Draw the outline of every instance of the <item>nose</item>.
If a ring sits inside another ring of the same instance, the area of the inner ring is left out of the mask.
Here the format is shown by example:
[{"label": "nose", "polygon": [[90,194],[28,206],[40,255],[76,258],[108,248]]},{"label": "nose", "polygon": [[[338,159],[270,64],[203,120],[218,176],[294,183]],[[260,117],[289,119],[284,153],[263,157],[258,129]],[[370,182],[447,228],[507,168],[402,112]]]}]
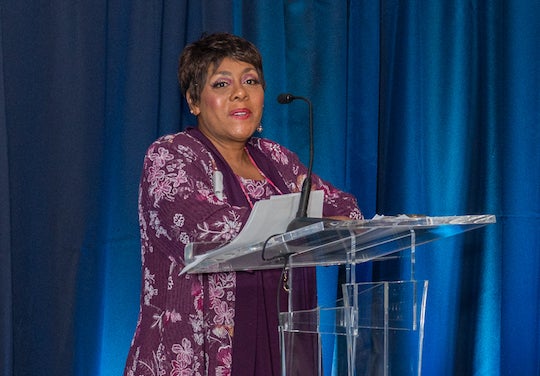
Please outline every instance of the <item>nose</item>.
[{"label": "nose", "polygon": [[231,93],[231,100],[245,100],[248,96],[247,90],[245,88],[240,82],[238,82],[234,84],[233,85]]}]

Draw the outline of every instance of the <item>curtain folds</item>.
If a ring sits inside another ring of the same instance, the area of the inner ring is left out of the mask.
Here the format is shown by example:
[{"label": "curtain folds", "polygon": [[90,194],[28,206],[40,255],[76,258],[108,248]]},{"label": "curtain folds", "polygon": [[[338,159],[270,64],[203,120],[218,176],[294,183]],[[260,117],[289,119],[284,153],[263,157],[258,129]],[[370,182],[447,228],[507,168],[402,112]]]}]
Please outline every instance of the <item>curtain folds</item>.
[{"label": "curtain folds", "polygon": [[[267,82],[263,135],[287,146],[308,162],[307,106],[299,101],[283,107],[275,99],[282,91],[311,98],[315,108],[315,172],[356,195],[365,215],[410,213],[437,216],[487,213],[497,215],[496,225],[418,248],[416,278],[430,280],[424,348],[424,375],[485,374],[538,374],[540,370],[540,277],[540,170],[540,71],[537,63],[540,59],[540,3],[532,1],[515,2],[458,0],[453,2],[372,0],[326,1],[149,1],[103,0],[87,3],[62,1],[30,2],[7,0],[0,3],[0,373],[4,375],[118,375],[122,370],[137,318],[140,280],[137,191],[144,150],[156,137],[195,124],[180,95],[176,79],[177,59],[184,45],[206,32],[231,31],[247,37],[261,48]],[[325,299],[334,299],[335,289],[336,270],[320,273],[319,286]],[[370,279],[371,266],[361,266],[358,277]]]},{"label": "curtain folds", "polygon": [[[0,17],[0,334],[0,374],[10,375],[12,369],[13,347],[13,323],[12,300],[12,276],[11,253],[11,231],[9,187],[8,149],[5,104],[3,57],[2,18]],[[0,3],[0,15],[2,14],[2,6]]]}]

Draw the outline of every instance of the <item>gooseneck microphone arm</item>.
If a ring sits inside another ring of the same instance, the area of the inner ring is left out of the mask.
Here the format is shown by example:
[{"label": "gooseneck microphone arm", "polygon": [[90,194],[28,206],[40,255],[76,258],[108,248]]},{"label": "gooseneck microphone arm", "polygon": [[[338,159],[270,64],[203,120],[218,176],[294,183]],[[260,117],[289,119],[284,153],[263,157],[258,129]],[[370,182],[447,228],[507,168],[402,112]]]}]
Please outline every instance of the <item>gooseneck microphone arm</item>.
[{"label": "gooseneck microphone arm", "polygon": [[[288,93],[278,94],[277,101],[281,104],[288,104],[295,100],[301,100],[307,103],[309,107],[309,160],[307,174],[302,186],[299,205],[296,217],[288,226],[287,231],[291,231],[307,225],[314,222],[307,219],[307,212],[312,182],[312,173],[314,154],[314,142],[313,119],[313,108],[310,100],[301,96],[295,96]],[[320,217],[318,220],[321,221]]]}]

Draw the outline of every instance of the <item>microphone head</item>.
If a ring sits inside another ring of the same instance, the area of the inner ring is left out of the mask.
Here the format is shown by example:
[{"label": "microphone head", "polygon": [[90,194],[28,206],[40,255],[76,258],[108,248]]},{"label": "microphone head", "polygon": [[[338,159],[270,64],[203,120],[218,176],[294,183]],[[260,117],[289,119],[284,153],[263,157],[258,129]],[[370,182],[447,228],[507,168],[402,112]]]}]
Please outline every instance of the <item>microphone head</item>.
[{"label": "microphone head", "polygon": [[283,104],[288,104],[295,100],[295,96],[291,95],[293,94],[286,93],[282,93],[278,95],[277,99],[278,103]]}]

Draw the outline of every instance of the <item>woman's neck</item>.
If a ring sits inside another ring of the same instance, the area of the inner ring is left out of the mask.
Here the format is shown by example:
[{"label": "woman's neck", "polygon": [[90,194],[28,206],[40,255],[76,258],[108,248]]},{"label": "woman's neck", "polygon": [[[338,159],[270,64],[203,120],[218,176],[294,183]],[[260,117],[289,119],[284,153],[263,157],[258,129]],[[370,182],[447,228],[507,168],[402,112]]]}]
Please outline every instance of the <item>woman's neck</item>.
[{"label": "woman's neck", "polygon": [[230,142],[224,143],[217,139],[210,136],[210,135],[198,128],[192,129],[202,134],[222,156],[224,161],[229,165],[235,175],[254,180],[262,180],[264,177],[249,155],[246,148],[245,143],[236,143]]},{"label": "woman's neck", "polygon": [[224,158],[231,168],[236,175],[246,178],[256,180],[260,180],[264,178],[261,173],[250,157],[245,146],[240,149],[229,150],[224,152],[220,151]]}]

